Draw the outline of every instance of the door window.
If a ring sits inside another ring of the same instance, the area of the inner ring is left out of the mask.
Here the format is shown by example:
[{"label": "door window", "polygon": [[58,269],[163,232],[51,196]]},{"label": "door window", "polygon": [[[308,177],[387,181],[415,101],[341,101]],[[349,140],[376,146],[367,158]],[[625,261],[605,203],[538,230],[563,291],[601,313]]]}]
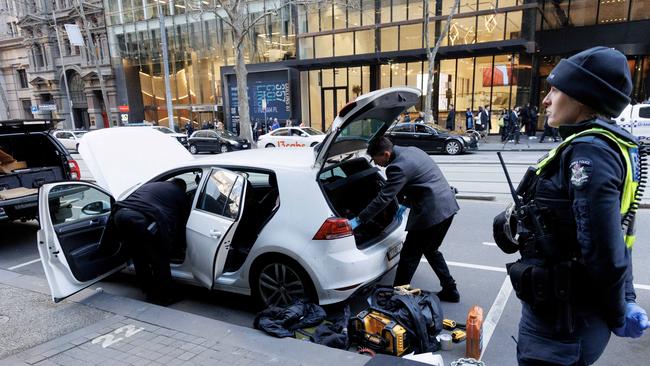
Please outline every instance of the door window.
[{"label": "door window", "polygon": [[220,170],[214,170],[209,177],[202,191],[197,204],[198,209],[229,218],[233,219],[237,219],[240,209],[241,197],[243,193],[244,179],[240,176],[231,172]]},{"label": "door window", "polygon": [[650,107],[642,107],[644,108],[639,108],[639,117],[644,118],[650,118]]},{"label": "door window", "polygon": [[410,125],[406,124],[407,125],[399,125],[394,128],[393,128],[392,132],[397,133],[407,133],[411,132],[411,128]]},{"label": "door window", "polygon": [[77,185],[61,185],[53,188],[48,195],[51,221],[54,226],[74,222],[108,214],[111,210],[111,197],[103,192],[89,186]]},{"label": "door window", "polygon": [[208,131],[206,132],[207,136],[206,137],[210,138],[217,139],[218,137],[217,133],[213,131]]},{"label": "door window", "polygon": [[285,130],[278,130],[273,133],[273,136],[288,136],[288,130],[284,129]]},{"label": "door window", "polygon": [[432,133],[427,129],[427,127],[421,124],[415,124],[415,132],[418,133],[428,134]]}]

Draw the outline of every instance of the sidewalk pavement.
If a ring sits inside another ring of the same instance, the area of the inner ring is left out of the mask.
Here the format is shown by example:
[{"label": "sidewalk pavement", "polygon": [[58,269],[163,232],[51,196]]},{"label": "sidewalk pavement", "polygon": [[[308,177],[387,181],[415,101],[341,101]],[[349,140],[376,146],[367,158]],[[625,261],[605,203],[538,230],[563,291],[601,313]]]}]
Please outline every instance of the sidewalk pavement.
[{"label": "sidewalk pavement", "polygon": [[518,145],[513,142],[509,142],[505,143],[501,142],[501,137],[497,135],[491,135],[487,137],[487,142],[481,140],[478,151],[531,151],[546,152],[558,146],[560,142],[553,142],[551,138],[547,137],[544,142],[540,143],[541,135],[538,134],[535,139],[530,139],[526,136],[522,134]]},{"label": "sidewalk pavement", "polygon": [[[2,337],[19,339],[27,332],[33,332],[39,326],[33,322],[19,321],[20,313],[39,312],[38,305],[15,304],[25,298],[47,304],[49,308],[47,313],[37,315],[52,334],[37,342],[20,347],[9,338],[0,343],[0,355],[9,356],[0,360],[0,365],[36,365],[40,366],[59,365],[201,365],[221,366],[278,365],[286,366],[303,365],[350,365],[423,365],[414,361],[387,356],[373,358],[290,338],[278,339],[259,331],[176,310],[110,294],[101,291],[85,290],[58,304],[52,303],[45,279],[4,270],[0,270],[0,305],[10,294],[12,305],[3,304],[1,312],[5,312]],[[76,314],[85,314],[74,320],[82,323],[73,330],[58,335],[52,329]]]}]

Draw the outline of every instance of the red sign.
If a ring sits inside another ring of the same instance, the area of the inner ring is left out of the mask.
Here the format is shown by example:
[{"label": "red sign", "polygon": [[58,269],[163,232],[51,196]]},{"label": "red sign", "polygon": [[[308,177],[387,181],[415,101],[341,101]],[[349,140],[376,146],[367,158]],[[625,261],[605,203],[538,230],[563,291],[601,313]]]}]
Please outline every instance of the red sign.
[{"label": "red sign", "polygon": [[127,105],[122,105],[118,106],[118,108],[119,112],[124,113],[128,113],[129,111],[129,106]]}]

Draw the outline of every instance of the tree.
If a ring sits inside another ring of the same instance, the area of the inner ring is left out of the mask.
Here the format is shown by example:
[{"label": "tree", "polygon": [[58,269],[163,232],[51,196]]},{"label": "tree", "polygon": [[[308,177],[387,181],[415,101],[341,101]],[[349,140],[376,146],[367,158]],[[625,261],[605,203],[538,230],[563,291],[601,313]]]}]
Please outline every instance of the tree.
[{"label": "tree", "polygon": [[281,9],[288,6],[303,6],[312,10],[316,10],[321,7],[335,4],[350,7],[358,6],[359,0],[330,0],[326,1],[312,0],[261,0],[265,5],[265,10],[254,17],[250,16],[248,5],[251,0],[216,0],[216,6],[205,5],[205,1],[200,1],[193,6],[193,10],[207,11],[211,12],[232,28],[235,57],[235,63],[234,67],[237,83],[238,104],[240,136],[252,142],[253,137],[250,119],[250,107],[248,101],[247,68],[244,57],[244,45],[246,40],[250,35],[252,28],[268,16],[276,16]]},{"label": "tree", "polygon": [[424,12],[425,16],[424,31],[424,40],[428,61],[428,66],[427,95],[425,99],[424,118],[427,122],[432,119],[432,99],[433,93],[432,93],[435,70],[435,59],[443,39],[445,38],[450,28],[451,22],[459,7],[460,0],[455,0],[454,4],[447,18],[445,26],[436,43],[433,47],[429,47],[429,39],[430,35],[429,22],[429,0],[424,0]]}]

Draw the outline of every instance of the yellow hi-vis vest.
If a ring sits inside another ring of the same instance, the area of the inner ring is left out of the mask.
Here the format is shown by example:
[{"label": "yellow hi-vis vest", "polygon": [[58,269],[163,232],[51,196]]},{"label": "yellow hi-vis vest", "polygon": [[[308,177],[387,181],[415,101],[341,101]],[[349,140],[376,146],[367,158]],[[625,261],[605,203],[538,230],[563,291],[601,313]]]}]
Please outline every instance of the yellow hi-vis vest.
[{"label": "yellow hi-vis vest", "polygon": [[[621,155],[625,161],[626,171],[623,192],[621,198],[620,212],[623,217],[629,212],[635,200],[636,193],[639,186],[639,178],[636,172],[639,172],[638,149],[638,145],[633,142],[616,135],[612,132],[602,128],[595,127],[590,129],[571,135],[558,146],[550,151],[546,157],[537,164],[537,175],[541,174],[542,170],[546,167],[576,138],[588,135],[598,135],[606,138],[612,141],[619,147]],[[635,238],[632,224],[627,227],[623,227],[624,236],[624,240],[628,248],[632,248]]]}]

